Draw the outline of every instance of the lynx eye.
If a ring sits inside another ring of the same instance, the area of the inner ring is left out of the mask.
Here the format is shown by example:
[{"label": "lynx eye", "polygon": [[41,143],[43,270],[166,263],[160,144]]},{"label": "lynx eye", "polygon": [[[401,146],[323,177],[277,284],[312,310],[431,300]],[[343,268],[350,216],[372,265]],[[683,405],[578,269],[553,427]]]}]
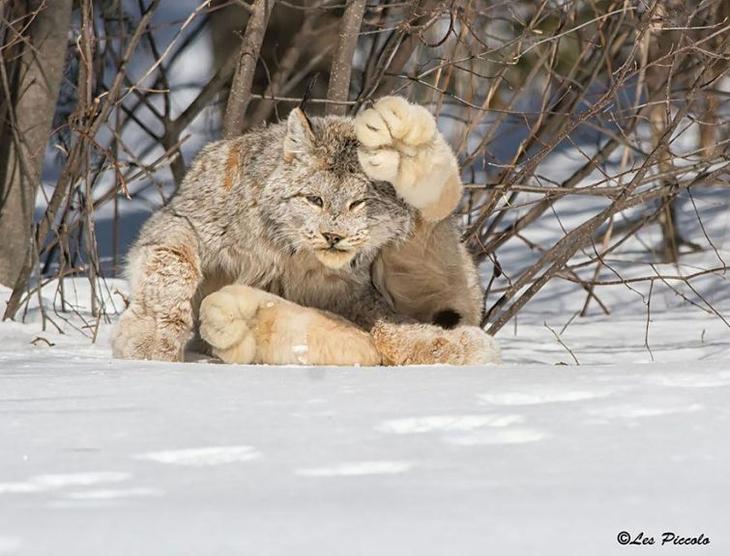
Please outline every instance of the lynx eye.
[{"label": "lynx eye", "polygon": [[307,195],[305,198],[309,203],[321,208],[322,206],[323,208],[323,201],[321,197],[317,196]]},{"label": "lynx eye", "polygon": [[363,206],[366,201],[366,199],[362,199],[352,202],[349,206],[349,210],[351,211]]}]

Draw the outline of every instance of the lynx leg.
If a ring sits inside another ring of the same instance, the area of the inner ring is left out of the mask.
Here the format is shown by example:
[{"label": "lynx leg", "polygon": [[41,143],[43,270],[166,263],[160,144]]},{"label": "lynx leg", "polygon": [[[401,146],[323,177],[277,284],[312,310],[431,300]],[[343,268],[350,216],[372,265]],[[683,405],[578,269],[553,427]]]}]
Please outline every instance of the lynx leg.
[{"label": "lynx leg", "polygon": [[474,262],[460,241],[458,226],[449,217],[461,199],[462,187],[456,158],[443,137],[438,131],[433,116],[423,107],[411,104],[401,97],[384,97],[356,117],[354,124],[359,143],[358,157],[366,173],[375,179],[389,180],[403,199],[420,210],[420,218],[412,235],[405,241],[392,244],[384,249],[373,267],[373,283],[399,313],[421,322],[435,323],[445,328],[452,328],[461,324],[476,325],[480,322],[483,296],[479,278]]},{"label": "lynx leg", "polygon": [[369,335],[344,319],[319,310],[303,307],[272,294],[248,286],[230,285],[205,298],[200,306],[201,335],[213,348],[213,354],[228,363],[298,364],[317,365],[379,365],[381,359]]},{"label": "lynx leg", "polygon": [[371,334],[385,364],[394,365],[420,365],[435,364],[468,365],[496,364],[501,362],[500,352],[495,340],[478,327],[462,326],[447,331],[436,326],[424,324],[393,324],[380,322],[371,330]]},{"label": "lynx leg", "polygon": [[450,219],[435,223],[419,221],[413,233],[405,242],[388,246],[383,250],[373,266],[373,282],[391,301],[397,312],[421,322],[436,324],[445,328],[452,328],[458,325],[479,325],[482,311],[483,293],[475,263],[460,240],[458,227]]},{"label": "lynx leg", "polygon": [[201,278],[200,263],[196,248],[188,244],[144,247],[132,255],[132,299],[130,305],[123,314],[113,333],[112,342],[113,355],[119,358],[182,361],[185,344],[189,340],[193,326],[193,313],[191,302]]}]

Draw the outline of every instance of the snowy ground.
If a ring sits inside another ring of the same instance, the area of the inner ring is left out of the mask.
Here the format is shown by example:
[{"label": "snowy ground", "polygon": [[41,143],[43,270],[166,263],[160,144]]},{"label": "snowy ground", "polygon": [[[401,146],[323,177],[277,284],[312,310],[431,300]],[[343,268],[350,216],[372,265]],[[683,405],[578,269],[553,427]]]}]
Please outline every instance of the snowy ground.
[{"label": "snowy ground", "polygon": [[474,368],[330,369],[241,367],[204,364],[177,365],[112,361],[100,350],[30,348],[1,354],[0,554],[437,554],[623,554],[632,547],[621,547],[615,539],[622,530],[656,536],[668,530],[684,536],[709,535],[712,544],[692,549],[704,553],[729,553],[730,482],[727,439],[730,428],[730,365],[725,361],[658,365],[562,367],[535,365]]}]

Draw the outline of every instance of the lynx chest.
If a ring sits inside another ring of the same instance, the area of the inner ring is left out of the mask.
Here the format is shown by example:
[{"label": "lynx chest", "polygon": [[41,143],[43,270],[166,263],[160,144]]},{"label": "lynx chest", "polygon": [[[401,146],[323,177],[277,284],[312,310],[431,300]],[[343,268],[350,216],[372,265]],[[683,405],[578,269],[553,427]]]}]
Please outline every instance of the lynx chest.
[{"label": "lynx chest", "polygon": [[328,269],[309,254],[303,253],[293,256],[282,265],[279,275],[270,288],[272,292],[301,305],[328,310],[342,315],[353,301],[366,293],[370,286],[370,276],[369,267],[339,270]]}]

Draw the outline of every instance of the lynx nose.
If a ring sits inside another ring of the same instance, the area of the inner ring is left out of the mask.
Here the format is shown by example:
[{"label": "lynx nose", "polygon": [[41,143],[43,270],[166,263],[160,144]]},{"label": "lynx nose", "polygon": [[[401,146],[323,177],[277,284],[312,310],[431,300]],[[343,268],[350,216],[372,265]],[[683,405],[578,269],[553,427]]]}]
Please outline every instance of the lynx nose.
[{"label": "lynx nose", "polygon": [[343,239],[342,236],[332,233],[327,232],[323,232],[322,235],[327,242],[329,246],[329,247],[333,247]]}]

